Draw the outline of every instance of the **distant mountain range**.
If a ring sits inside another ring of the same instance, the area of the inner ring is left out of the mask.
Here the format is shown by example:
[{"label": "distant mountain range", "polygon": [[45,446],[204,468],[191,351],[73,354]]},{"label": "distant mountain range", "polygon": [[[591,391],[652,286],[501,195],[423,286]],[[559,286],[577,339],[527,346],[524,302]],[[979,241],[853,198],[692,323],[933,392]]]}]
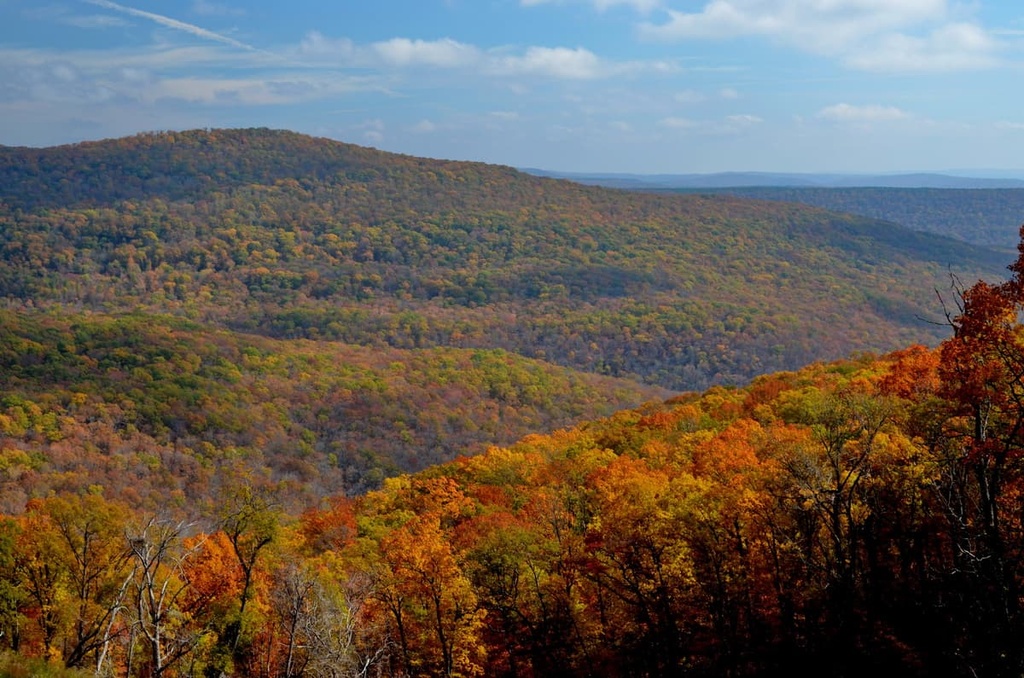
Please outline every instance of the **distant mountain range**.
[{"label": "distant mountain range", "polygon": [[751,199],[796,203],[893,222],[912,229],[952,237],[969,243],[1014,251],[1020,239],[1019,231],[1024,219],[1024,188],[908,188],[886,187],[808,187],[736,186],[725,188],[690,188],[636,189],[643,191],[732,195]]},{"label": "distant mountain range", "polygon": [[749,172],[731,172],[704,174],[672,174],[568,173],[526,168],[522,171],[538,176],[566,179],[585,184],[628,189],[700,188],[765,187],[801,187],[842,188],[861,187],[975,189],[1024,188],[1024,171],[1017,177],[1013,173],[999,172],[1005,176],[969,176],[965,174],[925,173],[876,174],[828,174]]}]

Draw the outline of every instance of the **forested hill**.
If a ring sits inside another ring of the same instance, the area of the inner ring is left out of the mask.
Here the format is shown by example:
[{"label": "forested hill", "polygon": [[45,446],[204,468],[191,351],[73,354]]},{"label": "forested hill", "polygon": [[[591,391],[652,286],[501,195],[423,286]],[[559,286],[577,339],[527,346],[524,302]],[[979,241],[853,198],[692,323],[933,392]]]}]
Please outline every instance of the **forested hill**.
[{"label": "forested hill", "polygon": [[0,295],[17,308],[63,305],[112,312],[161,312],[280,338],[333,339],[364,346],[498,348],[590,372],[638,379],[676,390],[747,381],[755,375],[866,350],[889,350],[917,341],[935,343],[946,330],[923,320],[942,317],[934,290],[948,288],[950,270],[966,279],[1001,276],[1003,255],[871,220],[798,206],[725,197],[636,194],[533,177],[505,167],[417,159],[289,133],[264,130],[217,130],[157,134],[47,149],[7,148],[0,155]]},{"label": "forested hill", "polygon": [[[455,189],[445,193],[465,199],[508,204],[516,200],[516,183],[529,179],[511,168],[475,163],[446,162],[382,152],[369,148],[283,131],[260,129],[226,129],[220,130],[150,133],[130,137],[49,148],[0,147],[0,184],[5,202],[23,208],[103,206],[126,200],[195,200],[244,186],[271,185],[288,180],[299,180],[303,185],[376,184],[381,181],[398,181],[418,195],[409,195],[409,201],[428,199],[419,189],[433,188],[428,175],[439,170],[456,182],[471,181],[470,191]],[[482,186],[496,182],[500,191],[489,194]],[[444,202],[444,195],[438,195],[438,206]]]},{"label": "forested hill", "polygon": [[1024,189],[1014,188],[989,189],[864,187],[854,188],[792,187],[736,187],[704,189],[674,189],[670,192],[685,193],[693,192],[723,194],[756,199],[793,202],[895,222],[905,227],[955,238],[978,245],[1011,249],[1018,243],[1018,229],[1024,221]]}]

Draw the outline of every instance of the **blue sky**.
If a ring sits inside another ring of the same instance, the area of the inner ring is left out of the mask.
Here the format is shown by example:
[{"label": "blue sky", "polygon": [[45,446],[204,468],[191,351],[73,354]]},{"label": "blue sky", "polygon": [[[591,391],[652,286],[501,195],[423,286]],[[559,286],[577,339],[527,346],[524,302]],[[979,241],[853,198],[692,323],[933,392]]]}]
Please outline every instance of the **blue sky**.
[{"label": "blue sky", "polygon": [[291,0],[0,0],[0,144],[41,146],[165,129],[262,126],[283,128],[402,153],[568,171],[655,173],[711,172],[732,170],[857,172],[970,169],[1024,169],[1024,3],[1014,0]]}]

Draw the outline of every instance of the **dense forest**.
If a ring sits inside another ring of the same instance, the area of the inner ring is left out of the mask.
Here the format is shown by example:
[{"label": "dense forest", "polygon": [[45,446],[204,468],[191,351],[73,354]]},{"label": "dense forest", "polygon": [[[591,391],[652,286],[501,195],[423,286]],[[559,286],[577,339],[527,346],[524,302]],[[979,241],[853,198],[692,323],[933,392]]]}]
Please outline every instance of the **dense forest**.
[{"label": "dense forest", "polygon": [[1006,253],[877,221],[804,206],[731,197],[640,194],[527,176],[508,168],[419,159],[266,129],[160,133],[49,149],[0,148],[0,676],[214,677],[811,675],[1008,676],[1024,672],[1022,589],[1024,582],[1024,327],[1024,231],[1019,257],[1005,276]]},{"label": "dense forest", "polygon": [[47,314],[28,315],[0,310],[0,511],[20,511],[28,498],[54,491],[84,491],[95,485],[149,507],[170,500],[187,504],[207,498],[218,477],[246,468],[286,485],[291,504],[309,503],[329,494],[358,492],[379,485],[382,478],[481,451],[489,444],[510,443],[529,433],[554,429],[666,395],[667,391],[617,379],[581,373],[496,350],[367,348],[326,342],[280,341],[210,329],[174,317]]},{"label": "dense forest", "polygon": [[678,390],[744,382],[759,374],[866,350],[887,351],[918,341],[933,344],[945,335],[935,321],[935,289],[948,289],[950,270],[966,279],[998,276],[1005,255],[875,221],[798,206],[730,198],[640,194],[532,177],[508,168],[396,156],[327,140],[265,130],[214,130],[149,135],[48,149],[0,148],[0,296],[12,308],[60,307],[86,310],[159,312],[277,338],[331,339],[364,346],[405,348],[450,347],[500,349],[588,372],[623,377]]},{"label": "dense forest", "polygon": [[382,488],[356,498],[334,497],[300,513],[283,511],[274,486],[254,476],[226,476],[206,506],[169,504],[156,509],[137,508],[102,487],[32,499],[24,511],[0,521],[0,643],[56,676],[60,665],[106,675],[184,676],[458,676],[867,675],[1007,676],[1020,674],[1024,543],[1020,498],[1024,488],[1024,327],[1024,245],[1010,281],[961,289],[948,319],[954,334],[935,349],[917,345],[882,357],[868,356],[760,377],[744,388],[717,387],[519,442],[385,482]]},{"label": "dense forest", "polygon": [[890,221],[915,230],[933,233],[980,245],[1011,250],[1016,245],[1019,225],[1024,214],[1024,189],[1016,188],[900,188],[878,187],[838,188],[810,187],[738,187],[717,189],[679,189],[671,192],[731,195],[756,199],[798,203]]}]

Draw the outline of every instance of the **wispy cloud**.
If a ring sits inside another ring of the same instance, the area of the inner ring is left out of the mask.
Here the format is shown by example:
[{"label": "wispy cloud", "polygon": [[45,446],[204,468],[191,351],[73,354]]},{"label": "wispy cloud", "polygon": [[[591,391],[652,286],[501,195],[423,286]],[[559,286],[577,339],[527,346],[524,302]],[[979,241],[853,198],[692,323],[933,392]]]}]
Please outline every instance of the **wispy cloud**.
[{"label": "wispy cloud", "polygon": [[845,103],[840,103],[822,109],[818,112],[817,117],[827,120],[844,123],[862,123],[895,121],[908,119],[912,116],[907,112],[897,107],[877,105],[866,105],[858,106]]},{"label": "wispy cloud", "polygon": [[[645,14],[664,5],[662,0],[577,0],[577,1],[591,4],[599,11],[604,11],[616,6],[626,6],[631,7],[638,11]],[[562,4],[568,0],[520,0],[521,6],[536,6],[544,4]]]},{"label": "wispy cloud", "polygon": [[726,121],[731,124],[741,126],[748,126],[761,123],[764,120],[758,116],[750,114],[739,114],[727,116]]},{"label": "wispy cloud", "polygon": [[675,102],[686,105],[692,105],[707,102],[714,99],[729,100],[737,100],[741,98],[740,92],[732,88],[723,88],[712,94],[694,90],[685,90],[678,92],[672,97]]},{"label": "wispy cloud", "polygon": [[251,105],[282,105],[314,101],[366,89],[359,79],[301,75],[291,76],[238,78],[194,77],[166,78],[151,84],[139,94],[140,100],[150,103],[167,100],[226,106]]},{"label": "wispy cloud", "polygon": [[717,119],[704,119],[700,120],[671,116],[660,119],[657,124],[664,129],[677,131],[698,133],[702,135],[728,136],[742,134],[765,121],[760,117],[752,114],[736,114]]},{"label": "wispy cloud", "polygon": [[671,129],[691,129],[699,126],[698,122],[690,119],[672,116],[659,120],[658,124],[663,127]]},{"label": "wispy cloud", "polygon": [[998,64],[996,41],[985,31],[973,24],[957,23],[943,26],[924,37],[918,37],[896,34],[882,36],[871,49],[847,56],[846,63],[861,70],[914,72],[975,70],[992,67]]},{"label": "wispy cloud", "polygon": [[531,77],[570,80],[591,80],[643,73],[669,73],[678,70],[675,64],[665,61],[634,61],[624,62],[605,59],[584,48],[530,46],[520,50],[504,47],[487,49],[448,38],[433,40],[420,40],[398,37],[361,46],[346,38],[329,38],[314,30],[304,37],[297,49],[297,58],[315,60],[319,65],[330,66],[459,69],[488,76]]},{"label": "wispy cloud", "polygon": [[529,47],[523,55],[501,57],[493,60],[489,69],[498,73],[512,75],[540,75],[566,79],[576,79],[583,80],[600,78],[608,73],[608,66],[591,51],[581,48],[563,48]]},{"label": "wispy cloud", "polygon": [[385,138],[385,134],[386,126],[383,120],[377,119],[371,119],[353,127],[357,131],[361,131],[364,141],[371,144],[380,144]]},{"label": "wispy cloud", "polygon": [[668,21],[661,24],[646,23],[642,29],[648,37],[672,40],[686,38],[728,38],[753,35],[771,36],[800,42],[818,51],[839,49],[881,32],[899,30],[926,22],[943,20],[947,13],[946,0],[830,0],[826,2],[819,0],[711,0],[698,12],[667,11]]},{"label": "wispy cloud", "polygon": [[126,108],[134,104],[146,106],[168,101],[217,106],[250,106],[295,104],[340,97],[356,92],[383,91],[382,80],[370,75],[278,68],[279,60],[272,71],[265,70],[265,61],[249,54],[212,45],[181,48],[100,51],[96,50],[78,50],[71,52],[0,49],[0,82],[5,83],[0,98],[47,104],[91,106],[105,101],[122,103]]},{"label": "wispy cloud", "polygon": [[214,41],[241,49],[252,51],[258,51],[255,47],[229,37],[208,30],[201,27],[162,15],[118,4],[109,0],[83,0],[89,4],[125,14],[149,20],[166,27],[185,32],[195,36]]},{"label": "wispy cloud", "polygon": [[431,66],[447,68],[470,66],[479,59],[480,54],[478,48],[447,38],[435,41],[413,40],[405,38],[394,38],[389,40],[372,44],[371,49],[387,63],[399,66]]}]

